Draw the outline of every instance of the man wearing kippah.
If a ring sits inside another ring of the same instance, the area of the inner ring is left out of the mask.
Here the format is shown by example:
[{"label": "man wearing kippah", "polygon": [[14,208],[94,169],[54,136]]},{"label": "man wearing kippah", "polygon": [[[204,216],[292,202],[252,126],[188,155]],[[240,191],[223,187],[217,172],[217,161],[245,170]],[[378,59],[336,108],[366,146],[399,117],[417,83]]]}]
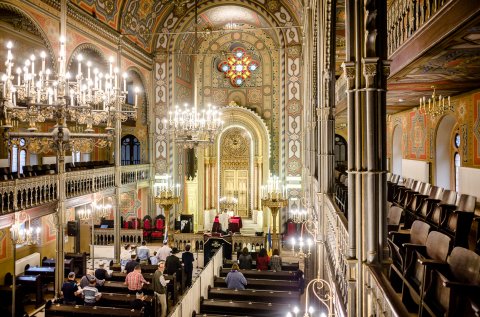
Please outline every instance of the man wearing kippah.
[{"label": "man wearing kippah", "polygon": [[68,280],[64,282],[64,283],[61,290],[63,294],[63,300],[64,304],[68,304],[72,305],[76,304],[77,298],[77,297],[81,292],[81,291],[78,285],[75,280],[75,273],[71,271],[68,275]]}]

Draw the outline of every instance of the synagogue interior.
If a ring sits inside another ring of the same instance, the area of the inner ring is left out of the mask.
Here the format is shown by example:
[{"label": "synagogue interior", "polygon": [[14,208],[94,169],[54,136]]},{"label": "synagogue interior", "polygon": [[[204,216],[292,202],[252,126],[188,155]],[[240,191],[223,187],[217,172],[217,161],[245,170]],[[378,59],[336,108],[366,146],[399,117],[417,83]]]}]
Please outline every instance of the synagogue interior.
[{"label": "synagogue interior", "polygon": [[480,49],[480,0],[0,0],[0,310],[2,316],[279,316],[283,317],[380,316],[480,316]]}]

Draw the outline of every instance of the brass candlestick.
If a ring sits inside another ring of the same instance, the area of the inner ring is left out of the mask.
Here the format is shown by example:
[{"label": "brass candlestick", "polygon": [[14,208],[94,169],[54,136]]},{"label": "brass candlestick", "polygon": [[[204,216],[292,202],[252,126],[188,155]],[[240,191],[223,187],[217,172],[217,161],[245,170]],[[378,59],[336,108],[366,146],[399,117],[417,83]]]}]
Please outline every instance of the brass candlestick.
[{"label": "brass candlestick", "polygon": [[272,214],[273,220],[273,226],[272,247],[273,249],[277,249],[280,251],[279,239],[276,226],[276,220],[279,210],[284,207],[288,205],[288,201],[287,199],[279,198],[282,196],[278,195],[279,196],[273,195],[269,195],[267,199],[262,199],[262,204],[270,209]]}]

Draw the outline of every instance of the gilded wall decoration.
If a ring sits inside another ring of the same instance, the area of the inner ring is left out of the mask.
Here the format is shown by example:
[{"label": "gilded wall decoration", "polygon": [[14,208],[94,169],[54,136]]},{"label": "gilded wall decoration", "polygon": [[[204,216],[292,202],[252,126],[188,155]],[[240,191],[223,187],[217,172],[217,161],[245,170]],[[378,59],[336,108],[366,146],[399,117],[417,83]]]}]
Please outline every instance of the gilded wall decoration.
[{"label": "gilded wall decoration", "polygon": [[227,131],[222,138],[221,148],[222,150],[222,159],[225,158],[232,159],[236,158],[240,158],[244,159],[249,157],[249,151],[250,153],[249,147],[250,141],[247,136],[244,135],[245,131],[239,128],[232,128]]}]

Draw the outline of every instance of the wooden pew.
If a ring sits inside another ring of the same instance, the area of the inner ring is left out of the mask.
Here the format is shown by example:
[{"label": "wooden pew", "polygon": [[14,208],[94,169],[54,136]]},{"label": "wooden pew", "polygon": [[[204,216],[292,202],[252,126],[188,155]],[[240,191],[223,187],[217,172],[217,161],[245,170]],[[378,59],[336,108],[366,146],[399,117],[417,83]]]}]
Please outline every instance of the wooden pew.
[{"label": "wooden pew", "polygon": [[[298,262],[296,263],[282,263],[282,271],[298,271],[299,269],[299,264]],[[223,268],[231,268],[231,267],[234,261],[235,262],[237,261],[228,260],[223,264]],[[253,261],[252,263],[253,268],[257,267],[256,266],[256,261]]]},{"label": "wooden pew", "polygon": [[249,302],[225,300],[211,299],[204,299],[202,296],[200,305],[200,309],[203,314],[225,314],[238,315],[238,314],[250,316],[284,316],[289,311],[293,311],[293,306],[288,304],[256,302]]},{"label": "wooden pew", "polygon": [[249,289],[241,290],[237,290],[225,288],[211,288],[209,285],[208,299],[218,299],[229,300],[233,299],[236,301],[250,301],[254,302],[275,303],[286,303],[294,305],[299,305],[300,299],[300,291],[282,291],[260,290]]},{"label": "wooden pew", "polygon": [[54,282],[55,278],[55,268],[53,267],[31,267],[26,270],[24,274],[27,275],[41,275],[43,283],[44,282]]},{"label": "wooden pew", "polygon": [[[143,264],[142,266],[141,264],[142,273],[153,273],[158,269],[158,265]],[[121,265],[117,263],[110,266],[110,269],[115,272],[120,272],[121,270]]]},{"label": "wooden pew", "polygon": [[16,281],[17,285],[22,285],[27,293],[32,291],[35,295],[35,307],[39,307],[43,302],[43,291],[42,280],[40,275],[24,275],[16,277]]},{"label": "wooden pew", "polygon": [[[240,270],[241,273],[247,278],[265,279],[282,280],[298,280],[297,275],[296,277],[296,272],[292,271],[281,271],[277,272],[269,271],[247,270]],[[226,277],[231,270],[232,269],[226,268],[222,268],[220,272],[220,277]]]},{"label": "wooden pew", "polygon": [[[72,259],[67,259],[67,257],[64,261],[64,270],[65,278],[71,272],[75,272],[74,269],[74,260]],[[56,261],[55,259],[47,259],[49,258],[42,260],[42,266],[45,267],[55,267]]]},{"label": "wooden pew", "polygon": [[[103,293],[103,292],[114,293],[120,293],[125,294],[129,292],[127,287],[124,283],[124,281],[105,281],[104,285],[98,287],[99,291]],[[144,294],[152,295],[153,293],[152,284],[144,285],[144,286],[142,290]]]},{"label": "wooden pew", "polygon": [[73,268],[77,276],[82,276],[86,275],[86,262],[87,264],[86,257],[86,253],[84,252],[82,253],[65,253],[65,259],[72,259],[74,263],[73,264]]},{"label": "wooden pew", "polygon": [[120,316],[123,317],[143,317],[143,310],[137,310],[125,308],[106,307],[96,306],[64,305],[56,304],[45,308],[45,317],[56,316],[107,316],[116,317]]},{"label": "wooden pew", "polygon": [[[102,296],[98,302],[99,306],[111,307],[128,308],[132,309],[132,302],[136,299],[135,295],[128,294],[114,293],[108,293],[102,292]],[[148,296],[148,294],[144,300],[145,304],[146,303],[153,307],[153,296]]]},{"label": "wooden pew", "polygon": [[[298,281],[273,280],[265,279],[259,279],[247,278],[247,284],[246,288],[249,289],[273,290],[286,291],[299,291],[300,286]],[[214,277],[214,287],[219,287],[226,288],[225,277]]]},{"label": "wooden pew", "polygon": [[[109,278],[107,278],[107,280],[116,281],[120,281],[124,282],[127,275],[126,273],[122,272],[118,272],[114,271],[116,272],[112,272],[112,276]],[[154,274],[155,273],[146,273],[142,272],[143,277],[148,281],[151,282],[153,278]]]}]

